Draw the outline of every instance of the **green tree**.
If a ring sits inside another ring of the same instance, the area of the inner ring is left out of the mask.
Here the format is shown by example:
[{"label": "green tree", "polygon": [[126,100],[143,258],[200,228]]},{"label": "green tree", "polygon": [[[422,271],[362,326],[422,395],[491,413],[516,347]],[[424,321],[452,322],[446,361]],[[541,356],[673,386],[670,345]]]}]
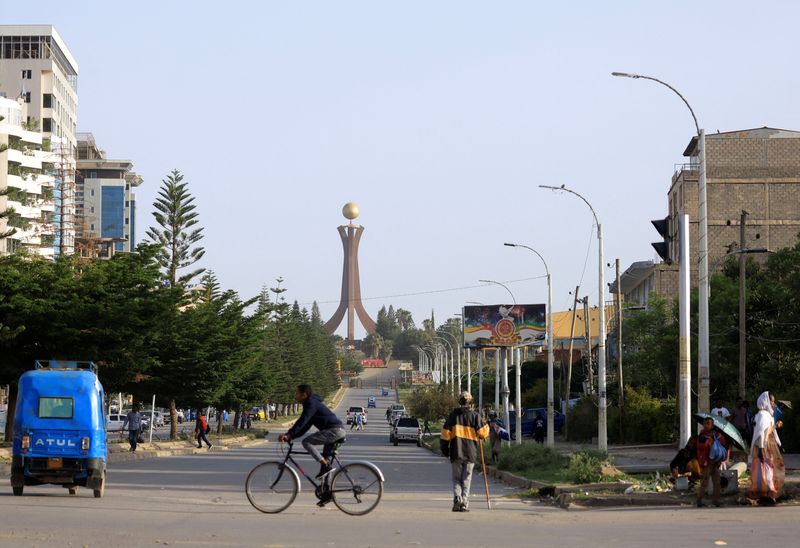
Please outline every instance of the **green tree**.
[{"label": "green tree", "polygon": [[158,258],[165,271],[168,283],[173,287],[177,285],[184,286],[204,271],[201,267],[179,277],[177,272],[194,264],[203,257],[205,250],[198,243],[203,237],[202,232],[203,228],[198,226],[198,214],[188,187],[188,183],[183,181],[183,176],[178,170],[174,170],[163,181],[157,198],[153,205],[155,209],[153,215],[157,225],[147,230],[147,235],[152,241],[161,245],[161,249]]}]

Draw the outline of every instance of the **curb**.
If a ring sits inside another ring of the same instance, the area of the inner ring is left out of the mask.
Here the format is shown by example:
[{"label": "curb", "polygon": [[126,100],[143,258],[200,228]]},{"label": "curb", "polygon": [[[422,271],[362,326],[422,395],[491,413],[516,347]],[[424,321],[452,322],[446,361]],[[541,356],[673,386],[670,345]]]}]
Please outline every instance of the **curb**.
[{"label": "curb", "polygon": [[[229,445],[214,445],[211,451],[194,447],[187,447],[168,449],[144,450],[133,453],[126,451],[112,451],[107,454],[107,460],[108,464],[112,464],[128,462],[136,460],[143,460],[151,458],[161,458],[175,456],[186,456],[196,454],[200,455],[205,454],[223,452],[232,449],[252,447],[268,443],[268,440],[264,439],[249,440],[244,439]],[[10,464],[0,464],[0,478],[5,478],[9,477],[11,468]]]}]

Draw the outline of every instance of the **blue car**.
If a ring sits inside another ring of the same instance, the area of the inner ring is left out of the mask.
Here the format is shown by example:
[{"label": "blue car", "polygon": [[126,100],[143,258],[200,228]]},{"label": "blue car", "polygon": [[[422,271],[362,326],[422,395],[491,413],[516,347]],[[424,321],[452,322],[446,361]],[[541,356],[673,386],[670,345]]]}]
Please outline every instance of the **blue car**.
[{"label": "blue car", "polygon": [[375,408],[377,407],[376,403],[376,399],[374,396],[370,396],[368,399],[368,408]]},{"label": "blue car", "polygon": [[98,380],[96,367],[92,362],[36,361],[36,369],[24,373],[20,378],[13,427],[11,484],[14,496],[21,496],[25,486],[56,484],[69,489],[70,494],[75,494],[79,485],[92,490],[96,498],[103,497],[106,480],[107,453],[103,387]]},{"label": "blue car", "polygon": [[[539,412],[546,423],[547,413],[547,408],[525,408],[521,425],[522,433],[523,437],[533,437],[534,425],[534,420]],[[564,414],[554,409],[554,431],[559,432],[562,430],[566,420]],[[509,431],[512,437],[515,437],[516,427],[516,413],[512,410],[509,415]]]}]

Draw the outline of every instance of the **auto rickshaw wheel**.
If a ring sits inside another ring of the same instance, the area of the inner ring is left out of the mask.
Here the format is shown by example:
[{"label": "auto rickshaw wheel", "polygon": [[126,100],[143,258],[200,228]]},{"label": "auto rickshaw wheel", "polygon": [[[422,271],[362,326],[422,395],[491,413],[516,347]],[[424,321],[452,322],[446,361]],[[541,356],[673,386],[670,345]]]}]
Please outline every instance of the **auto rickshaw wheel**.
[{"label": "auto rickshaw wheel", "polygon": [[68,491],[70,495],[76,495],[78,491],[78,486],[72,486],[68,488]]},{"label": "auto rickshaw wheel", "polygon": [[22,486],[16,487],[16,486],[12,488],[14,497],[15,496],[22,496],[24,487]]},{"label": "auto rickshaw wheel", "polygon": [[106,474],[104,470],[103,475],[99,488],[93,490],[94,498],[102,498],[104,494],[106,479]]}]

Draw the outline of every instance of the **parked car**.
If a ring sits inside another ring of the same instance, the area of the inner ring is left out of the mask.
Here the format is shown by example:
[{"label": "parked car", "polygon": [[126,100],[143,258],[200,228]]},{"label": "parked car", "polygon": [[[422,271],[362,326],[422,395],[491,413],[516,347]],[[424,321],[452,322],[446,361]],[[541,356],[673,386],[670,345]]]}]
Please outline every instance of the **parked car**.
[{"label": "parked car", "polygon": [[388,422],[392,424],[399,418],[406,414],[406,407],[402,404],[393,404],[389,407],[390,411]]},{"label": "parked car", "polygon": [[106,430],[113,431],[121,429],[124,421],[125,415],[121,415],[117,413],[113,413],[108,415],[106,419]]},{"label": "parked car", "polygon": [[377,407],[376,402],[376,397],[372,396],[371,395],[368,399],[368,408],[375,408]]},{"label": "parked car", "polygon": [[422,431],[420,427],[418,419],[414,417],[404,416],[397,419],[394,423],[390,431],[390,442],[396,446],[401,442],[415,442],[417,446],[421,446]]},{"label": "parked car", "polygon": [[[547,408],[524,408],[521,426],[523,437],[533,437],[534,422],[537,413],[540,413],[546,422],[547,414]],[[561,432],[566,421],[564,414],[558,411],[554,410],[554,432]],[[514,410],[509,413],[509,431],[513,440],[516,430],[516,414]]]},{"label": "parked car", "polygon": [[348,410],[346,416],[346,424],[350,424],[354,421],[356,416],[360,414],[363,418],[363,424],[366,425],[367,423],[367,412],[365,408],[360,406],[351,406]]},{"label": "parked car", "polygon": [[143,419],[147,422],[149,428],[149,423],[152,415],[154,418],[153,426],[157,428],[165,425],[164,415],[160,411],[156,411],[152,412],[148,410],[149,411],[141,411]]}]

